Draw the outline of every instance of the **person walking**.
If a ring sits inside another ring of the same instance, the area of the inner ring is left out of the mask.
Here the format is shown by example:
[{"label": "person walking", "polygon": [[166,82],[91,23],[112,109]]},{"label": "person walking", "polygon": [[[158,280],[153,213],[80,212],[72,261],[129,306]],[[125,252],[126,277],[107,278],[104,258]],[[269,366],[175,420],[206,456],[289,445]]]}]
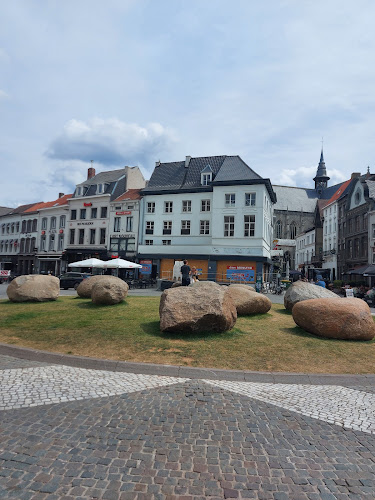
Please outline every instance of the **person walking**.
[{"label": "person walking", "polygon": [[190,283],[190,277],[191,269],[189,265],[187,260],[184,260],[183,263],[184,263],[182,267],[181,265],[182,282],[182,286],[188,286]]},{"label": "person walking", "polygon": [[326,288],[326,284],[321,275],[318,275],[317,278],[317,280],[315,284],[322,287]]}]

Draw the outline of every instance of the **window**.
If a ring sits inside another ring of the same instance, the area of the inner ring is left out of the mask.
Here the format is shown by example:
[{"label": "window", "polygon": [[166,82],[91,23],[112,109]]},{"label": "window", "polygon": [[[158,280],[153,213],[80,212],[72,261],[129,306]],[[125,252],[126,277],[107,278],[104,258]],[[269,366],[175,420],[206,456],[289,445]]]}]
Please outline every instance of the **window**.
[{"label": "window", "polygon": [[210,233],[210,221],[208,220],[201,220],[200,223],[200,234],[203,235],[209,235]]},{"label": "window", "polygon": [[42,230],[46,230],[47,228],[47,218],[43,218],[42,221],[42,227],[41,225]]},{"label": "window", "polygon": [[19,232],[20,224],[18,221],[16,224],[16,232],[18,233]]},{"label": "window", "polygon": [[107,207],[101,207],[101,218],[106,218],[107,216]]},{"label": "window", "polygon": [[276,223],[275,232],[276,238],[281,239],[282,237],[282,224],[280,220],[279,219]]},{"label": "window", "polygon": [[185,200],[183,201],[182,202],[182,211],[185,212],[191,212],[191,201],[189,200]]},{"label": "window", "polygon": [[115,206],[115,210],[121,210],[122,209],[121,205],[119,206]]},{"label": "window", "polygon": [[65,228],[66,222],[66,217],[67,216],[64,215],[60,216],[59,227],[61,228]]},{"label": "window", "polygon": [[98,192],[99,194],[103,192],[103,184],[99,184],[98,187]]},{"label": "window", "polygon": [[212,178],[212,173],[203,173],[205,174],[201,174],[201,182],[202,186],[206,186],[211,182]]},{"label": "window", "polygon": [[190,220],[182,220],[181,223],[181,235],[190,235]]},{"label": "window", "polygon": [[147,205],[147,213],[155,213],[155,202],[148,202]]},{"label": "window", "polygon": [[228,206],[235,206],[235,194],[233,193],[229,193],[231,194],[225,194],[225,205]]},{"label": "window", "polygon": [[210,212],[210,200],[201,200],[201,211],[204,212]]},{"label": "window", "polygon": [[132,232],[133,230],[133,216],[132,218],[131,216],[126,218],[126,232]]},{"label": "window", "polygon": [[51,219],[50,226],[51,230],[56,229],[56,217],[52,217]]},{"label": "window", "polygon": [[11,226],[11,233],[14,233],[14,223],[12,223]]},{"label": "window", "polygon": [[172,221],[164,221],[163,224],[163,235],[170,235],[172,231]]},{"label": "window", "polygon": [[[36,232],[37,230],[37,219],[34,219],[32,222],[32,232]],[[12,232],[14,232],[14,228],[12,223]]]},{"label": "window", "polygon": [[77,216],[77,210],[73,209],[75,210],[71,210],[71,220],[76,220]]},{"label": "window", "polygon": [[234,235],[234,216],[224,216],[224,237],[233,237]]},{"label": "window", "polygon": [[91,219],[96,219],[97,217],[97,208],[91,208]]},{"label": "window", "polygon": [[256,193],[245,193],[245,206],[255,206],[256,204]]},{"label": "window", "polygon": [[120,217],[115,217],[114,220],[114,232],[120,232]]},{"label": "window", "polygon": [[90,229],[90,244],[93,245],[95,244],[96,234],[96,229]]},{"label": "window", "polygon": [[62,251],[64,248],[64,235],[62,234],[60,234],[58,240],[58,251]]},{"label": "window", "polygon": [[255,215],[245,215],[244,218],[244,237],[254,237],[255,235]]},{"label": "window", "polygon": [[84,229],[79,229],[79,240],[78,244],[82,245],[83,243],[84,245]]},{"label": "window", "polygon": [[154,222],[152,221],[147,221],[146,224],[146,234],[154,234]]},{"label": "window", "polygon": [[69,244],[74,245],[75,241],[75,229],[70,229],[70,233]]},{"label": "window", "polygon": [[162,240],[162,244],[166,246],[172,245],[171,244],[171,240]]},{"label": "window", "polygon": [[150,239],[146,240],[145,241],[145,245],[147,245],[148,246],[153,245],[153,240],[148,240]]},{"label": "window", "polygon": [[164,202],[164,212],[167,213],[172,213],[173,209],[173,202],[171,201],[166,201],[168,202]]},{"label": "window", "polygon": [[295,222],[291,222],[290,227],[290,239],[294,239],[296,238],[297,228],[296,224]]},{"label": "window", "polygon": [[41,251],[45,251],[46,249],[46,237],[47,236],[43,235],[41,237]]},{"label": "window", "polygon": [[82,188],[80,187],[78,187],[77,190],[77,196],[81,196],[82,192]]},{"label": "window", "polygon": [[53,233],[51,236],[50,234],[49,245],[49,251],[54,251],[55,249],[55,236]]},{"label": "window", "polygon": [[372,238],[375,238],[375,224],[372,224]]},{"label": "window", "polygon": [[105,244],[106,240],[106,230],[105,228],[101,228],[100,231],[100,244]]},{"label": "window", "polygon": [[80,219],[86,219],[86,209],[81,209],[80,212]]}]

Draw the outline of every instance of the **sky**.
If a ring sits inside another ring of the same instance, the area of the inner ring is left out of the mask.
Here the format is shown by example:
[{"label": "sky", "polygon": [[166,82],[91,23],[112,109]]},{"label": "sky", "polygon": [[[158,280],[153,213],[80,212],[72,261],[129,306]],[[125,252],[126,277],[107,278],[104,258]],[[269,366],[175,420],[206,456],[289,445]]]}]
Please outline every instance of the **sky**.
[{"label": "sky", "polygon": [[366,173],[368,165],[374,174],[375,89],[375,2],[371,0],[343,1],[327,0],[168,0],[53,0],[0,0],[0,206],[12,207],[25,203],[55,200],[60,192],[72,193],[75,185],[85,180],[91,159],[97,172],[138,165],[148,180],[157,161],[181,161],[187,156],[238,155],[256,172],[276,184],[312,187],[323,141],[325,162],[331,185],[349,178],[352,172]]}]

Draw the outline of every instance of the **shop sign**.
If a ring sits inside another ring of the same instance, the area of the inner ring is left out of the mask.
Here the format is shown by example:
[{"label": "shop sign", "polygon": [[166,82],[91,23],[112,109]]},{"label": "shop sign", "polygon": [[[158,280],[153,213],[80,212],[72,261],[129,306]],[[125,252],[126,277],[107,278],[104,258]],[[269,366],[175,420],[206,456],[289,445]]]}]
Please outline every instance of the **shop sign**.
[{"label": "shop sign", "polygon": [[117,210],[116,215],[129,215],[133,212],[129,211],[118,211]]},{"label": "shop sign", "polygon": [[93,225],[93,222],[78,222],[77,225]]},{"label": "shop sign", "polygon": [[90,202],[86,203],[84,203],[83,206],[86,207],[91,207],[92,205],[92,203]]},{"label": "shop sign", "polygon": [[252,282],[254,281],[255,275],[254,267],[252,266],[227,266],[226,276],[227,280],[245,281]]}]

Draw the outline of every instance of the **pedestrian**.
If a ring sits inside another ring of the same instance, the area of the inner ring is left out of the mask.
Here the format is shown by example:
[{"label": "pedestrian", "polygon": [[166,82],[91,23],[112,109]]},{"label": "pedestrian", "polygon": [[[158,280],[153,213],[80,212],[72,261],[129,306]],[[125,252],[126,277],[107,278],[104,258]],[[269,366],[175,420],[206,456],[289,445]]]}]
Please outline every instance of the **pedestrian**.
[{"label": "pedestrian", "polygon": [[184,260],[183,262],[183,266],[181,266],[182,282],[182,286],[188,286],[190,283],[190,279],[191,269],[189,265],[187,260]]},{"label": "pedestrian", "polygon": [[317,280],[315,284],[324,288],[326,288],[326,284],[321,275],[318,275],[317,278]]},{"label": "pedestrian", "polygon": [[193,283],[197,281],[198,281],[198,277],[197,270],[195,266],[192,266],[191,269],[191,280]]}]

